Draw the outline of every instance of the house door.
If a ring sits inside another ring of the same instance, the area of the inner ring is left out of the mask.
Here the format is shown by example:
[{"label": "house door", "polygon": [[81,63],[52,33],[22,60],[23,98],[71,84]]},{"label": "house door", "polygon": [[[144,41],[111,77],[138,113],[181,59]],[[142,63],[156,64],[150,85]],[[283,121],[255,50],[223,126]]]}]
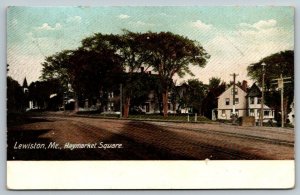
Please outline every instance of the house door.
[{"label": "house door", "polygon": [[149,103],[146,103],[146,111],[147,113],[150,112],[150,107]]}]

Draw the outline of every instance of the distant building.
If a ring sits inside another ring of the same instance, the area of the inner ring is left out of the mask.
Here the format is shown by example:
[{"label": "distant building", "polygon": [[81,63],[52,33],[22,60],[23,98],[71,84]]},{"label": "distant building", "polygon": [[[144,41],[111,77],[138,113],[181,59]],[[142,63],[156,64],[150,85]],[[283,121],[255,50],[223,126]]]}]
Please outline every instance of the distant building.
[{"label": "distant building", "polygon": [[295,99],[294,97],[293,101],[290,106],[291,110],[291,111],[288,115],[288,117],[290,124],[295,125]]},{"label": "distant building", "polygon": [[28,93],[28,85],[26,77],[25,77],[23,81],[23,83],[22,88],[24,93]]},{"label": "distant building", "polygon": [[[229,87],[226,91],[221,94],[218,98],[217,118],[223,120],[229,120],[232,118],[233,110],[233,93],[235,93],[235,109],[237,117],[250,116],[254,116],[257,123],[260,119],[261,101],[262,92],[255,83],[251,87],[247,92],[238,86],[235,86],[235,92],[233,92],[233,85]],[[268,105],[263,105],[263,114],[264,114],[263,118],[264,122],[268,122],[270,120],[274,120],[274,110],[267,106]]]},{"label": "distant building", "polygon": [[[89,101],[89,99],[85,99],[83,105],[81,102],[79,110],[83,111],[98,110],[105,113],[120,113],[120,89],[112,89],[114,90],[100,91],[100,98],[105,99],[102,104],[98,100],[94,102]],[[130,112],[135,113],[139,113],[150,114],[159,113],[162,108],[161,94],[158,94],[154,88],[149,90],[144,102],[138,104],[134,102],[133,98],[131,98],[130,107]],[[169,93],[168,108],[168,113],[176,113],[176,108],[178,107],[178,103],[176,101],[175,103],[171,101],[171,93]],[[130,73],[131,75],[136,76],[140,74],[144,74],[149,75],[153,79],[159,79],[157,74],[152,74],[151,71],[146,72],[142,66],[139,72]],[[123,100],[123,107],[124,105],[124,98]],[[129,73],[124,73],[127,74]]]}]

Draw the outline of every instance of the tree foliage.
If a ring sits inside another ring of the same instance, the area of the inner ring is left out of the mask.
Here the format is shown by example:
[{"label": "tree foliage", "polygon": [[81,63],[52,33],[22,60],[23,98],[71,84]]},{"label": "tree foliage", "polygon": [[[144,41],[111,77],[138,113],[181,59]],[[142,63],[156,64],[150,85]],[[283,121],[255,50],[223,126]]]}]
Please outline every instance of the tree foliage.
[{"label": "tree foliage", "polygon": [[25,94],[24,93],[22,88],[19,83],[15,80],[8,76],[7,79],[7,111],[8,113],[15,112],[20,112],[25,111],[26,105],[27,107],[26,102],[27,99]]},{"label": "tree foliage", "polygon": [[168,82],[172,81],[173,76],[176,74],[180,77],[182,77],[186,74],[194,75],[193,74],[190,69],[190,65],[196,65],[194,66],[204,67],[209,56],[204,49],[198,42],[194,41],[182,36],[174,34],[170,32],[161,32],[159,33],[149,32],[140,35],[139,39],[144,43],[142,47],[145,63],[151,65],[154,71],[158,73],[161,83],[163,91],[162,95],[163,99],[163,107],[164,117],[167,117],[168,109],[168,95],[170,83]]},{"label": "tree foliage", "polygon": [[[262,59],[259,62],[251,64],[247,69],[248,71],[248,75],[252,79],[258,82],[258,83],[261,87],[262,81],[262,63],[265,63],[265,87],[268,89],[273,89],[277,86],[271,84],[274,83],[273,79],[278,79],[282,73],[283,78],[284,77],[291,77],[292,83],[294,83],[294,51],[290,50],[286,50],[288,51],[284,51],[273,54]],[[293,85],[292,88],[290,89],[293,89]]]},{"label": "tree foliage", "polygon": [[74,90],[77,94],[83,97],[90,98],[101,96],[101,92],[109,90],[122,82],[124,87],[125,105],[128,114],[131,96],[136,100],[145,96],[145,90],[136,91],[142,87],[138,85],[144,84],[144,88],[147,82],[142,81],[145,77],[135,78],[134,74],[138,72],[142,66],[146,71],[149,67],[152,71],[157,72],[161,87],[153,87],[162,93],[164,116],[167,116],[168,106],[168,92],[173,83],[172,78],[176,74],[181,77],[187,74],[193,75],[190,69],[190,65],[204,67],[209,56],[201,45],[197,42],[182,36],[167,32],[153,33],[155,32],[140,33],[136,33],[124,30],[122,35],[104,35],[100,33],[95,34],[82,40],[82,44],[78,49],[71,51],[63,51],[47,58],[43,64],[43,70],[42,79],[46,80],[56,78],[60,80],[63,86],[67,86],[70,82]]},{"label": "tree foliage", "polygon": [[281,74],[284,77],[290,77],[289,81],[291,81],[291,83],[284,84],[284,97],[283,99],[284,103],[284,107],[285,113],[289,113],[289,106],[293,100],[294,96],[294,51],[290,50],[286,50],[273,54],[262,59],[259,62],[251,64],[247,69],[248,71],[248,75],[254,80],[261,86],[262,84],[262,63],[265,63],[265,76],[264,74],[265,80],[265,103],[275,109],[275,117],[278,122],[282,121],[277,117],[281,117],[277,113],[281,110],[280,105],[281,105],[280,98],[280,93],[277,89],[278,83],[272,79],[279,79]]},{"label": "tree foliage", "polygon": [[[54,110],[58,110],[60,106],[62,106],[63,99],[63,95],[64,91],[62,87],[61,86],[59,79],[50,79],[52,80],[43,81],[39,81],[33,82],[29,85],[28,90],[29,91],[28,98],[29,100],[33,101],[34,105],[40,109]],[[56,95],[52,98],[51,95]]]},{"label": "tree foliage", "polygon": [[207,85],[203,84],[204,83],[196,79],[189,79],[186,84],[185,86],[186,90],[185,89],[184,97],[181,98],[186,106],[187,107],[192,108],[193,112],[196,113],[201,113],[203,98],[204,100],[207,90]]},{"label": "tree foliage", "polygon": [[70,59],[73,55],[73,51],[71,50],[63,50],[63,51],[56,53],[55,54],[48,57],[46,57],[45,62],[42,63],[42,74],[40,78],[45,81],[48,80],[56,79],[60,82],[62,87],[67,91],[68,85],[70,82],[70,74],[69,76],[68,71],[70,68],[71,64]]},{"label": "tree foliage", "polygon": [[202,114],[208,118],[210,118],[211,120],[212,114],[212,110],[218,107],[218,97],[225,91],[226,87],[227,84],[225,82],[221,82],[221,80],[222,79],[213,77],[209,79],[208,90],[208,94],[207,92],[206,96],[202,102]]}]

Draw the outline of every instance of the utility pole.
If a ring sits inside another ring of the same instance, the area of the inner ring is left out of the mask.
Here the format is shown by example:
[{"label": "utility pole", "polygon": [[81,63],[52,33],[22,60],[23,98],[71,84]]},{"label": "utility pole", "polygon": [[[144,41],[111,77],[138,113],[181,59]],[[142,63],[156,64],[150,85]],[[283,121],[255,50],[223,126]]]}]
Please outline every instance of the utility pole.
[{"label": "utility pole", "polygon": [[260,65],[262,65],[262,92],[261,103],[260,118],[260,126],[263,126],[264,112],[264,108],[263,110],[264,104],[264,89],[265,81],[264,83],[265,75],[265,66],[266,64],[264,62]]},{"label": "utility pole", "polygon": [[283,78],[282,75],[281,73],[280,78],[276,79],[272,79],[276,81],[277,81],[278,85],[278,89],[281,90],[281,127],[284,127],[284,114],[285,116],[283,103],[284,91],[284,84],[287,83],[291,83],[291,81],[285,81],[283,80],[291,79],[291,77],[287,77]]},{"label": "utility pole", "polygon": [[235,93],[236,89],[235,91],[236,87],[236,76],[237,76],[239,75],[234,73],[230,75],[233,76],[233,93],[232,91],[233,97],[233,110],[232,108],[233,112],[232,115],[233,113],[233,122],[231,123],[236,124],[236,118],[235,114],[236,116],[235,103],[235,95],[236,95]]},{"label": "utility pole", "polygon": [[122,109],[123,105],[122,101],[123,97],[122,98],[123,94],[122,84],[120,84],[120,118],[122,118]]}]

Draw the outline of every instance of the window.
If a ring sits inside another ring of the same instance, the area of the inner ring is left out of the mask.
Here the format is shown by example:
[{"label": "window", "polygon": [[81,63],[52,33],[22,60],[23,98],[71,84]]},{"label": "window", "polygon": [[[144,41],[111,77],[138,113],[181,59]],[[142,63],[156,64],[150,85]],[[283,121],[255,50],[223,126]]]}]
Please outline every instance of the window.
[{"label": "window", "polygon": [[[235,88],[235,95],[239,94],[238,93],[238,88]],[[233,87],[231,90],[231,94],[233,95]]]},{"label": "window", "polygon": [[248,115],[252,116],[255,116],[254,111],[254,109],[250,109],[250,114]]},{"label": "window", "polygon": [[270,112],[271,111],[266,110],[268,111],[265,110],[264,112],[264,116],[269,116]]},{"label": "window", "polygon": [[[236,116],[239,116],[239,110],[237,108],[235,111]],[[233,115],[233,109],[231,109],[231,115]]]},{"label": "window", "polygon": [[254,98],[252,97],[250,97],[250,104],[254,104]]},{"label": "window", "polygon": [[257,98],[257,104],[261,104],[261,98]]},{"label": "window", "polygon": [[114,96],[113,92],[109,92],[111,93],[108,93],[108,98],[113,98]]},{"label": "window", "polygon": [[239,98],[235,98],[235,104],[239,104]]},{"label": "window", "polygon": [[225,100],[225,105],[230,105],[230,100],[231,99],[227,98]]},{"label": "window", "polygon": [[260,117],[260,115],[261,109],[257,109],[257,116]]},{"label": "window", "polygon": [[222,115],[225,115],[225,110],[222,110]]}]

